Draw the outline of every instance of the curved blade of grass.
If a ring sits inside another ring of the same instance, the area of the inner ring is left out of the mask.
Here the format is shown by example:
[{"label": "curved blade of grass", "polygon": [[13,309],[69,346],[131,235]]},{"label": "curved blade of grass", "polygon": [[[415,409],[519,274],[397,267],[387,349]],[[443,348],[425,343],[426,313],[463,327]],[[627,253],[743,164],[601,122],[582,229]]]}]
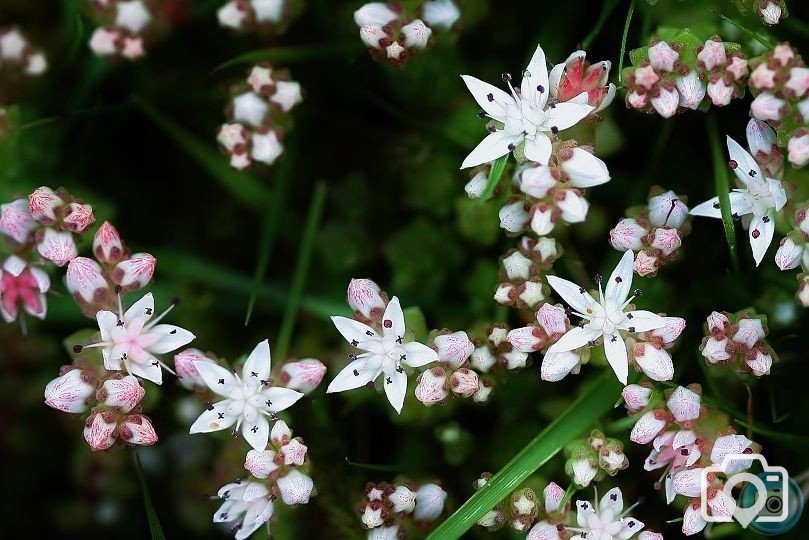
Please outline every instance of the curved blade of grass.
[{"label": "curved blade of grass", "polygon": [[599,376],[583,394],[561,415],[525,447],[483,487],[479,490],[454,513],[428,536],[428,540],[453,540],[459,538],[487,512],[493,508],[519,486],[523,481],[564,448],[572,439],[593,426],[596,421],[613,408],[620,390],[620,385],[610,370],[605,369],[603,374]]},{"label": "curved blade of grass", "polygon": [[708,114],[707,119],[707,127],[712,158],[716,192],[719,199],[722,220],[731,258],[731,263],[735,271],[739,272],[739,265],[734,223],[732,216],[729,197],[730,189],[727,170],[727,164],[720,140],[715,114]]},{"label": "curved blade of grass", "polygon": [[729,18],[718,11],[713,10],[713,13],[722,19],[738,29],[743,33],[763,45],[769,49],[773,49],[775,47],[776,43],[769,39],[747,28],[733,19]]},{"label": "curved blade of grass", "polygon": [[249,51],[224,62],[213,69],[213,73],[235,65],[246,64],[252,64],[263,61],[277,62],[286,64],[292,62],[316,60],[331,57],[343,57],[352,52],[359,52],[364,48],[359,40],[352,40],[347,42],[312,44],[295,46],[277,47]]},{"label": "curved blade of grass", "polygon": [[152,540],[165,540],[165,536],[163,532],[156,512],[150,497],[147,485],[144,478],[139,458],[136,450],[133,454],[134,463],[141,487],[146,511],[147,519],[149,524],[150,536]]},{"label": "curved blade of grass", "polygon": [[310,265],[315,239],[320,222],[324,205],[327,188],[325,183],[321,181],[316,184],[310,205],[302,238],[298,257],[294,271],[294,275],[281,326],[276,342],[275,347],[277,357],[282,360],[286,359],[300,304]]},{"label": "curved blade of grass", "polygon": [[635,4],[635,0],[631,0],[625,21],[622,37],[618,67],[618,82],[621,83],[624,61],[626,54],[626,47],[631,20],[634,13]]},{"label": "curved blade of grass", "polygon": [[479,200],[484,201],[489,200],[492,196],[497,184],[502,176],[510,154],[509,152],[492,163],[486,186]]},{"label": "curved blade of grass", "polygon": [[208,143],[203,141],[185,128],[167,116],[145,99],[133,95],[132,100],[144,113],[204,169],[222,185],[241,201],[253,207],[261,208],[269,198],[267,189],[256,179],[247,173],[238,171],[229,166],[225,158]]},{"label": "curved blade of grass", "polygon": [[588,49],[600,32],[607,19],[620,2],[622,0],[612,0],[602,4],[601,12],[600,12],[599,17],[594,26],[587,36],[584,39],[581,44],[581,49],[585,50]]}]

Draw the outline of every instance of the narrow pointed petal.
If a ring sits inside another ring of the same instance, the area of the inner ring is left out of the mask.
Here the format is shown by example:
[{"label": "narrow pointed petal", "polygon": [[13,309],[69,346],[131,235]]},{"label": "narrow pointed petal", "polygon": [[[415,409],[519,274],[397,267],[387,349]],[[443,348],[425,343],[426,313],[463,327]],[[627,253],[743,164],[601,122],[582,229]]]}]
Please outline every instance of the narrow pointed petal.
[{"label": "narrow pointed petal", "polygon": [[104,342],[110,340],[111,332],[117,327],[118,318],[116,314],[110,311],[102,310],[96,313],[97,322],[100,330],[101,338]]},{"label": "narrow pointed petal", "polygon": [[[698,205],[689,212],[691,215],[715,218],[721,219],[721,210],[719,206],[718,196],[713,198]],[[749,214],[752,210],[746,193],[738,191],[734,191],[729,194],[731,206],[731,213],[739,216]]]},{"label": "narrow pointed petal", "polygon": [[599,509],[601,513],[607,510],[612,510],[614,516],[619,516],[623,510],[623,499],[621,490],[616,486],[605,493],[599,501]]},{"label": "narrow pointed petal", "polygon": [[590,114],[595,108],[586,104],[570,102],[557,104],[548,110],[548,115],[545,123],[549,128],[555,127],[560,131],[571,127]]},{"label": "narrow pointed petal", "polygon": [[242,380],[247,381],[254,379],[258,381],[269,379],[271,370],[271,354],[268,340],[265,339],[256,346],[245,361],[242,371]]},{"label": "narrow pointed petal", "polygon": [[283,387],[271,387],[261,393],[268,400],[267,407],[271,412],[280,412],[290,407],[305,395],[303,393]]},{"label": "narrow pointed petal", "polygon": [[775,205],[775,211],[780,211],[785,205],[787,201],[787,195],[782,182],[776,179],[768,178],[767,181],[768,186]]},{"label": "narrow pointed petal", "polygon": [[337,329],[352,346],[361,348],[363,342],[373,339],[380,339],[374,330],[370,327],[353,319],[340,316],[333,316],[331,319]]},{"label": "narrow pointed petal", "polygon": [[394,296],[388,304],[383,315],[383,332],[386,337],[402,338],[405,333],[405,328],[404,315],[398,298]]},{"label": "narrow pointed petal", "polygon": [[405,343],[402,347],[405,351],[407,356],[403,363],[412,367],[421,367],[425,365],[438,360],[438,356],[435,350],[419,342],[411,342]]},{"label": "narrow pointed petal", "polygon": [[158,324],[149,330],[149,334],[156,334],[160,336],[157,342],[149,348],[150,352],[157,354],[164,354],[175,350],[191,342],[196,337],[191,332],[175,325],[165,324]]},{"label": "narrow pointed petal", "polygon": [[253,449],[261,451],[265,449],[269,440],[269,423],[266,417],[259,414],[253,423],[245,421],[242,425],[242,433],[246,441],[250,444]]},{"label": "narrow pointed petal", "polygon": [[583,288],[565,279],[549,275],[547,278],[549,284],[559,296],[575,310],[581,313],[586,313],[586,308],[596,303],[590,294]]},{"label": "narrow pointed petal", "polygon": [[593,330],[589,330],[579,327],[574,327],[563,335],[561,338],[548,349],[547,353],[558,353],[570,351],[584,346],[596,339],[602,334]]},{"label": "narrow pointed petal", "polygon": [[525,140],[524,153],[527,158],[543,165],[547,165],[548,162],[552,153],[552,144],[549,138],[542,132],[538,132],[533,140]]},{"label": "narrow pointed petal", "polygon": [[774,233],[774,220],[772,216],[767,216],[761,217],[755,216],[750,223],[749,228],[749,239],[753,254],[754,259],[757,267],[761,263],[772,240]]},{"label": "narrow pointed petal", "polygon": [[461,166],[461,169],[468,168],[487,163],[507,154],[511,151],[510,146],[515,145],[522,139],[508,135],[502,131],[497,131],[486,136],[470,154],[466,157]]},{"label": "narrow pointed petal", "polygon": [[607,360],[615,373],[617,378],[622,384],[626,385],[628,373],[628,356],[626,346],[618,332],[608,336],[604,336],[604,344]]},{"label": "narrow pointed petal", "polygon": [[611,274],[605,289],[605,297],[614,300],[618,306],[622,305],[628,297],[631,287],[633,275],[634,259],[634,252],[630,250],[626,250],[619,262]]},{"label": "narrow pointed petal", "polygon": [[368,367],[368,357],[371,355],[362,355],[358,359],[351,362],[344,368],[339,373],[330,383],[326,391],[328,393],[340,392],[361,387],[376,379],[380,371],[377,369],[372,369]]},{"label": "narrow pointed petal", "polygon": [[135,375],[160,385],[162,382],[163,371],[160,365],[154,357],[150,353],[145,353],[143,361],[130,361],[126,363],[131,374]]},{"label": "narrow pointed petal", "polygon": [[148,293],[132,305],[124,314],[124,321],[128,324],[137,317],[145,317],[147,321],[154,313],[154,299],[152,293]]},{"label": "narrow pointed petal", "polygon": [[[205,433],[227,429],[231,427],[236,421],[236,417],[225,414],[228,403],[227,399],[214,404],[212,409],[203,411],[190,428],[190,433]],[[222,416],[220,419],[220,413]]]},{"label": "narrow pointed petal", "polygon": [[586,188],[604,184],[610,180],[609,172],[606,165],[601,159],[581,148],[572,148],[572,157],[561,162],[561,167],[570,178],[570,185],[580,188]]},{"label": "narrow pointed petal", "polygon": [[193,363],[204,383],[215,393],[224,397],[229,397],[228,390],[236,384],[236,379],[233,373],[226,369],[212,362],[204,361],[194,361]]},{"label": "narrow pointed petal", "polygon": [[727,143],[730,159],[735,162],[737,166],[733,169],[738,179],[746,186],[751,178],[763,179],[764,177],[760,169],[758,164],[750,154],[734,140],[728,136]]},{"label": "narrow pointed petal", "polygon": [[504,106],[510,103],[514,103],[512,96],[500,89],[475,77],[467,75],[462,75],[461,77],[475,100],[482,109],[492,118],[499,121],[504,122],[506,117]]},{"label": "narrow pointed petal", "polygon": [[389,374],[385,374],[384,385],[385,393],[389,401],[396,411],[400,413],[403,406],[407,385],[407,379],[405,374],[395,371]]},{"label": "narrow pointed petal", "polygon": [[[544,109],[550,91],[549,86],[549,81],[546,58],[543,49],[538,45],[523,75],[520,91],[522,97],[535,105],[540,109]],[[540,86],[542,90],[540,93]]]},{"label": "narrow pointed petal", "polygon": [[627,319],[620,326],[621,329],[628,330],[633,327],[632,332],[644,332],[664,327],[666,324],[666,318],[649,311],[643,310],[627,311]]}]

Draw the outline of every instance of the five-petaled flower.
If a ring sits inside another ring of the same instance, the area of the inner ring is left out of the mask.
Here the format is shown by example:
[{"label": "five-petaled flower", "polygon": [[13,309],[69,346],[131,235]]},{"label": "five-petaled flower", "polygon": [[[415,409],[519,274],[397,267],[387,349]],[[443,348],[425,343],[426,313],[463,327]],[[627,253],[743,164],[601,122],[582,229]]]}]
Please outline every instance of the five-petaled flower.
[{"label": "five-petaled flower", "polygon": [[376,380],[380,374],[384,374],[384,390],[389,401],[397,412],[401,412],[407,387],[407,378],[403,365],[417,368],[438,360],[436,351],[419,342],[404,342],[406,332],[403,312],[397,297],[393,297],[387,306],[382,318],[382,331],[381,335],[369,326],[352,319],[336,316],[331,318],[338,330],[352,346],[366,352],[359,355],[351,355],[352,361],[336,376],[327,389],[327,393],[339,392],[354,389]]},{"label": "five-petaled flower", "polygon": [[573,309],[573,313],[586,321],[582,327],[575,327],[568,331],[548,349],[547,353],[554,353],[570,351],[586,346],[593,346],[598,338],[603,338],[606,357],[617,377],[625,385],[627,381],[628,371],[628,352],[621,332],[629,333],[644,332],[665,326],[666,319],[650,311],[640,310],[625,311],[635,296],[629,297],[633,274],[633,253],[627,250],[611,275],[604,290],[599,279],[599,300],[594,299],[586,289],[564,279],[554,276],[548,276],[548,281],[551,286]]},{"label": "five-petaled flower", "polygon": [[643,529],[645,524],[632,517],[627,515],[635,505],[625,510],[621,489],[616,487],[606,492],[600,501],[591,503],[587,501],[576,500],[577,516],[577,527],[564,527],[569,531],[579,533],[581,538],[604,540],[625,540],[631,538]]}]

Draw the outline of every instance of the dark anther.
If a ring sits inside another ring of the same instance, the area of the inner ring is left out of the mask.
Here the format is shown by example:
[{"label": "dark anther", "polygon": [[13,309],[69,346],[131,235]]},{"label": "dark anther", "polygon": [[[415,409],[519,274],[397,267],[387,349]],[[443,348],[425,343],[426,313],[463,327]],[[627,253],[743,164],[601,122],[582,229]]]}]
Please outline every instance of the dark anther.
[{"label": "dark anther", "polygon": [[621,283],[623,281],[621,277],[620,276],[616,276],[615,281],[617,283]]},{"label": "dark anther", "polygon": [[633,291],[633,295],[636,296],[640,296],[642,295],[642,291],[640,289],[636,289]]},{"label": "dark anther", "polygon": [[545,89],[544,88],[542,85],[538,85],[537,87],[537,91],[541,93],[543,93]]},{"label": "dark anther", "polygon": [[357,355],[353,354],[349,354],[348,357],[349,361],[353,361],[357,360]]},{"label": "dark anther", "polygon": [[631,313],[627,313],[626,317],[631,320],[633,318],[633,314]]},{"label": "dark anther", "polygon": [[762,220],[764,223],[768,223],[770,222],[770,218],[768,216],[764,216],[763,215]]},{"label": "dark anther", "polygon": [[177,330],[175,329],[173,329],[168,333],[172,334],[172,335],[177,333]]},{"label": "dark anther", "polygon": [[257,433],[258,429],[258,428],[257,424],[256,426],[253,426],[250,431],[254,433]]},{"label": "dark anther", "polygon": [[353,375],[355,376],[359,376],[359,371],[355,369],[353,371]]},{"label": "dark anther", "polygon": [[407,355],[403,354],[401,355],[400,356],[400,361],[404,361],[406,360],[406,356]]},{"label": "dark anther", "polygon": [[214,405],[211,403],[207,403],[206,408],[209,412],[210,411],[214,409]]},{"label": "dark anther", "polygon": [[374,335],[372,331],[370,330],[368,330],[364,333],[369,336],[373,336]]},{"label": "dark anther", "polygon": [[224,378],[220,378],[218,381],[218,384],[223,384],[224,386],[225,382]]},{"label": "dark anther", "polygon": [[251,377],[258,377],[258,373],[253,371],[251,371]]},{"label": "dark anther", "polygon": [[610,495],[610,500],[615,501],[617,501],[617,494],[614,494],[614,493]]},{"label": "dark anther", "polygon": [[713,208],[718,209],[720,208],[720,203],[718,202],[716,202],[712,204]]},{"label": "dark anther", "polygon": [[501,77],[504,82],[508,82],[511,81],[512,77],[511,74],[506,72],[501,75]]},{"label": "dark anther", "polygon": [[267,386],[269,383],[269,381],[267,380],[262,379],[261,378],[260,383],[263,386]]},{"label": "dark anther", "polygon": [[392,382],[391,378],[390,377],[386,377],[385,382],[386,380],[386,384],[391,384]]},{"label": "dark anther", "polygon": [[224,419],[224,413],[220,412],[218,414],[218,419]]},{"label": "dark anther", "polygon": [[159,366],[159,362],[155,361],[156,362],[152,362],[151,365],[156,367]]},{"label": "dark anther", "polygon": [[351,343],[352,346],[356,347],[358,345],[358,341],[356,340],[352,340]]},{"label": "dark anther", "polygon": [[179,297],[176,297],[176,296],[172,298],[171,303],[174,307],[175,306],[179,305],[181,301],[180,301]]},{"label": "dark anther", "polygon": [[755,177],[757,175],[756,171],[752,170],[750,170],[748,174],[750,175],[748,176]]},{"label": "dark anther", "polygon": [[152,315],[153,311],[152,308],[146,308],[145,310],[145,314],[148,315]]},{"label": "dark anther", "polygon": [[507,147],[509,151],[513,151],[515,148],[516,147],[514,143],[509,143]]},{"label": "dark anther", "polygon": [[482,119],[486,117],[487,115],[485,111],[484,110],[480,110],[477,114],[478,117]]},{"label": "dark anther", "polygon": [[404,370],[403,369],[401,366],[397,366],[396,371],[399,373],[403,373]]},{"label": "dark anther", "polygon": [[613,343],[617,341],[617,337],[616,335],[612,335],[611,338],[611,342],[613,342]]},{"label": "dark anther", "polygon": [[72,349],[74,353],[79,354],[77,353],[81,353],[84,347],[81,345],[74,345]]},{"label": "dark anther", "polygon": [[267,401],[265,402],[268,407],[271,407],[272,405],[272,401],[268,399],[269,400],[265,400]]},{"label": "dark anther", "polygon": [[557,126],[551,126],[551,131],[553,134],[557,134],[559,130]]},{"label": "dark anther", "polygon": [[122,288],[120,285],[116,285],[114,289],[115,293],[115,294],[119,294],[122,292]]},{"label": "dark anther", "polygon": [[584,287],[580,287],[579,290],[580,294],[584,294],[586,293],[586,289]]},{"label": "dark anther", "polygon": [[634,333],[635,331],[635,327],[628,327],[628,331],[631,333]]},{"label": "dark anther", "polygon": [[118,319],[116,324],[119,328],[120,327],[124,326],[124,322],[120,319]]},{"label": "dark anther", "polygon": [[403,343],[403,336],[397,336],[396,343],[401,344]]},{"label": "dark anther", "polygon": [[383,326],[386,328],[391,328],[392,326],[392,321],[387,319],[383,321]]},{"label": "dark anther", "polygon": [[734,160],[730,160],[728,163],[728,166],[732,169],[734,169],[738,167],[738,163]]},{"label": "dark anther", "polygon": [[494,102],[494,97],[492,93],[489,93],[487,96],[488,101],[490,102]]}]

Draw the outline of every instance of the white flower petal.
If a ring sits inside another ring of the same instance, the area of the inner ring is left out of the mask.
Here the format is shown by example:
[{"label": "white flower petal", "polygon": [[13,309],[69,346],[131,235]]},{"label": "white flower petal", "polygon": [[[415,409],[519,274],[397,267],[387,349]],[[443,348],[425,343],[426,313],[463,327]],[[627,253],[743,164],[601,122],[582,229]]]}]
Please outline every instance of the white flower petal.
[{"label": "white flower petal", "polygon": [[628,356],[626,346],[622,338],[617,332],[613,334],[604,336],[604,347],[607,360],[615,373],[617,378],[622,384],[626,385],[628,373]]},{"label": "white flower petal", "polygon": [[543,165],[547,165],[552,153],[552,144],[549,138],[542,132],[538,132],[533,140],[525,140],[524,153],[527,158]]},{"label": "white flower petal", "polygon": [[[543,49],[538,45],[523,75],[520,92],[522,98],[527,100],[541,110],[544,109],[550,90],[546,59]],[[542,92],[538,91],[541,86]]]},{"label": "white flower petal", "polygon": [[595,109],[591,105],[569,102],[557,104],[548,110],[545,124],[550,128],[555,127],[560,131],[571,127],[590,114]]},{"label": "white flower petal", "polygon": [[376,332],[370,327],[353,319],[340,316],[332,316],[331,319],[337,329],[352,346],[362,348],[362,344],[370,340],[376,340],[380,339]]},{"label": "white flower petal", "polygon": [[572,148],[572,158],[561,161],[561,168],[570,178],[570,185],[580,188],[585,188],[603,184],[610,180],[609,172],[605,163],[600,159],[591,153],[581,148]]},{"label": "white flower petal", "polygon": [[407,356],[403,363],[412,367],[421,367],[425,365],[438,360],[438,356],[435,350],[419,342],[407,342],[402,347],[405,351]]},{"label": "white flower petal", "polygon": [[145,361],[130,361],[126,362],[129,370],[132,374],[153,382],[158,385],[162,384],[162,369],[155,357],[148,353],[144,353],[145,358],[141,359]]},{"label": "white flower petal", "polygon": [[599,502],[599,509],[601,514],[607,510],[612,510],[614,516],[620,516],[623,510],[623,499],[621,489],[615,486],[604,494]]},{"label": "white flower petal", "polygon": [[262,415],[258,415],[254,422],[243,422],[242,427],[242,433],[246,441],[256,450],[264,450],[266,447],[269,440],[269,421]]},{"label": "white flower petal", "polygon": [[154,299],[152,293],[147,293],[139,300],[132,305],[124,314],[124,323],[129,324],[135,319],[139,317],[145,317],[146,320],[150,319],[154,313]]},{"label": "white flower petal", "polygon": [[757,267],[761,263],[772,241],[775,229],[773,216],[763,216],[765,217],[754,216],[749,226],[749,239],[753,254],[754,259]]},{"label": "white flower petal", "polygon": [[242,381],[245,382],[251,380],[259,381],[269,379],[271,371],[271,354],[268,340],[264,339],[252,351],[245,362],[242,371]]},{"label": "white flower petal", "polygon": [[405,326],[404,315],[398,298],[395,295],[388,304],[383,315],[383,333],[386,338],[391,338],[398,339],[403,337],[406,329]]},{"label": "white flower petal", "polygon": [[626,250],[621,259],[611,274],[605,288],[605,298],[613,299],[619,307],[625,302],[628,297],[631,287],[633,275],[634,259],[634,251]]},{"label": "white flower petal", "polygon": [[[760,169],[758,164],[750,154],[734,140],[728,136],[727,139],[727,146],[731,160],[736,162],[737,166],[733,170],[739,180],[746,186],[751,178],[763,179],[764,177]],[[750,175],[751,171],[755,174]]]},{"label": "white flower petal", "polygon": [[548,349],[547,353],[558,353],[570,351],[585,346],[600,336],[600,332],[579,327],[575,327],[568,331],[555,343]]},{"label": "white flower petal", "polygon": [[396,411],[400,414],[403,404],[407,387],[407,376],[402,372],[394,371],[391,373],[384,375],[384,384],[385,393],[389,401]]},{"label": "white flower petal", "polygon": [[227,429],[236,423],[237,417],[226,414],[226,410],[230,400],[225,400],[217,403],[213,404],[211,409],[203,411],[190,428],[190,433],[205,433]]},{"label": "white flower petal", "polygon": [[559,296],[575,310],[581,313],[586,313],[586,308],[596,303],[590,294],[582,287],[562,278],[550,275],[547,278],[549,284]]},{"label": "white flower petal", "polygon": [[514,145],[521,141],[521,138],[509,135],[502,131],[497,131],[486,136],[466,158],[461,165],[461,169],[472,167],[490,162],[510,152]]},{"label": "white flower petal", "polygon": [[666,318],[649,311],[643,310],[635,310],[626,313],[627,319],[620,326],[621,329],[635,328],[631,332],[644,332],[664,327],[666,324]]},{"label": "white flower petal", "polygon": [[580,355],[573,352],[568,351],[556,353],[549,352],[544,355],[541,366],[541,379],[552,382],[559,381],[569,374],[579,363],[581,359]]},{"label": "white flower petal", "polygon": [[226,369],[212,362],[204,361],[194,361],[193,363],[200,376],[208,388],[217,394],[225,397],[229,397],[229,390],[236,385],[236,379],[233,373]]},{"label": "white flower petal", "polygon": [[283,387],[270,387],[262,392],[262,395],[272,404],[267,404],[267,408],[272,412],[280,412],[290,407],[305,395],[303,393]]},{"label": "white flower petal", "polygon": [[782,182],[778,180],[770,178],[767,178],[767,184],[774,202],[774,207],[775,211],[780,211],[785,205],[787,201],[787,195]]},{"label": "white flower petal", "polygon": [[165,324],[158,324],[148,331],[149,334],[156,334],[161,337],[153,346],[149,347],[149,351],[156,354],[164,354],[175,350],[191,342],[196,337],[191,332],[175,325]]},{"label": "white flower petal", "polygon": [[371,355],[361,355],[358,359],[351,362],[344,368],[339,373],[330,383],[326,391],[328,393],[340,392],[357,388],[363,386],[376,379],[381,371],[379,368],[373,369],[368,367],[368,359]]},{"label": "white flower petal", "polygon": [[462,75],[461,77],[475,100],[482,109],[492,118],[499,121],[504,122],[506,118],[505,109],[505,105],[510,104],[514,104],[514,99],[506,92],[490,84],[468,75]]}]

